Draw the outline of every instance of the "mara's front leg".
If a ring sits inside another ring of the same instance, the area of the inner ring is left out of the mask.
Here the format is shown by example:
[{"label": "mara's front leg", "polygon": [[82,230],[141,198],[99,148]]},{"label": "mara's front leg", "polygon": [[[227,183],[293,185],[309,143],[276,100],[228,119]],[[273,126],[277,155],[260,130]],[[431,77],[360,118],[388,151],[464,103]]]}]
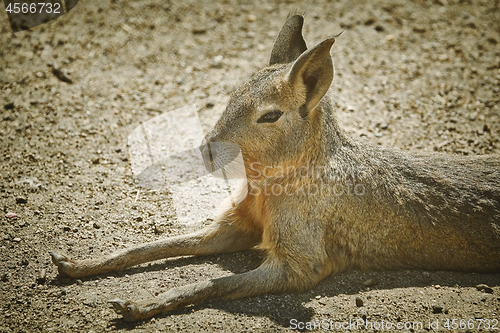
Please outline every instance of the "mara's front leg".
[{"label": "mara's front leg", "polygon": [[166,312],[191,304],[197,303],[206,299],[213,299],[224,297],[233,299],[271,293],[300,290],[311,288],[318,280],[310,274],[304,275],[308,276],[307,281],[299,281],[292,275],[297,274],[305,276],[299,272],[293,271],[281,262],[267,259],[261,266],[254,270],[244,273],[210,280],[174,288],[153,298],[138,302],[126,301],[118,299],[108,301],[113,305],[115,312],[122,315],[125,321],[130,322],[139,321],[148,318],[157,314]]},{"label": "mara's front leg", "polygon": [[119,299],[110,301],[117,313],[122,314],[126,321],[135,321],[144,319],[159,313],[170,311],[177,308],[205,300],[223,297],[232,299],[259,295],[263,294],[305,290],[311,288],[332,272],[332,261],[328,259],[325,249],[324,230],[313,221],[300,220],[293,209],[279,211],[281,220],[276,220],[275,224],[263,235],[263,244],[267,251],[267,258],[261,266],[254,270],[244,273],[210,280],[174,288],[154,298],[139,302],[124,301]]},{"label": "mara's front leg", "polygon": [[240,229],[236,223],[223,222],[217,222],[205,229],[190,234],[167,238],[152,242],[138,245],[133,247],[118,251],[107,256],[83,260],[72,260],[64,255],[53,252],[49,252],[52,258],[53,263],[58,267],[59,274],[63,276],[68,276],[73,278],[101,274],[122,269],[143,263],[165,258],[187,255],[206,255],[241,251],[253,247],[260,241],[261,235],[256,232],[251,232]]}]

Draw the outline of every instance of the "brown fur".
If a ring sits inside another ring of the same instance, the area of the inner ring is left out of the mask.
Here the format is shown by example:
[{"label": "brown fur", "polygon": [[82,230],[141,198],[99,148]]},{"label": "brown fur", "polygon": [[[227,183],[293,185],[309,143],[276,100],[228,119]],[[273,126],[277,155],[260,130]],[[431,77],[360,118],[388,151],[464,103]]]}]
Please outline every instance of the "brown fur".
[{"label": "brown fur", "polygon": [[[371,270],[398,269],[453,270],[459,271],[500,272],[500,156],[465,157],[435,154],[418,154],[360,144],[349,138],[338,126],[327,92],[333,78],[333,67],[330,50],[335,38],[330,38],[307,51],[301,33],[303,17],[296,15],[288,19],[278,37],[272,53],[270,66],[257,73],[234,93],[224,114],[206,138],[205,155],[213,142],[228,142],[238,145],[241,149],[247,172],[249,194],[237,205],[228,209],[209,228],[187,235],[169,238],[123,250],[103,258],[75,261],[56,253],[50,253],[61,274],[76,277],[99,274],[162,258],[184,255],[203,255],[239,251],[259,245],[266,250],[266,259],[260,267],[249,272],[175,288],[155,298],[138,302],[112,300],[113,307],[128,321],[135,321],[209,298],[223,297],[234,298],[264,294],[308,289],[330,274],[350,269]],[[262,115],[278,109],[283,113],[275,122],[261,122]],[[227,165],[216,151],[210,151],[211,163],[223,167]]]}]

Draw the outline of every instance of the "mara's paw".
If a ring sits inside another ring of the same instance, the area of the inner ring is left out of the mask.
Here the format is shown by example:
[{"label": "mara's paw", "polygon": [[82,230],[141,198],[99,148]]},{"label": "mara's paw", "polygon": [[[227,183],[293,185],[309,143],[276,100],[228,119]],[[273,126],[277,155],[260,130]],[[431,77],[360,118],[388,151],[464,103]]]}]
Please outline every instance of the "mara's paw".
[{"label": "mara's paw", "polygon": [[76,271],[75,266],[75,262],[67,257],[68,256],[63,255],[53,252],[50,251],[49,254],[51,255],[52,261],[58,268],[59,275],[65,277],[76,277],[75,275]]},{"label": "mara's paw", "polygon": [[139,321],[148,317],[143,315],[136,304],[130,301],[124,301],[120,299],[116,299],[112,300],[109,300],[108,303],[112,304],[114,311],[118,314],[122,315],[126,322],[135,322]]}]

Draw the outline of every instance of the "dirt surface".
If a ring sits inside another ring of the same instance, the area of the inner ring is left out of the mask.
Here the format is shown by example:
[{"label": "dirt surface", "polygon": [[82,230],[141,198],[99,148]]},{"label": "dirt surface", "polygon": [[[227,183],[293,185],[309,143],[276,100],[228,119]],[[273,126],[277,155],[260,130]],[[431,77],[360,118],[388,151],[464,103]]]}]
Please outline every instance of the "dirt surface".
[{"label": "dirt surface", "polygon": [[[224,109],[229,93],[252,73],[266,65],[274,38],[289,12],[306,12],[304,36],[310,46],[345,29],[332,51],[337,73],[331,89],[340,124],[358,140],[414,151],[437,151],[452,154],[500,154],[500,1],[423,0],[343,1],[284,2],[238,1],[149,1],[126,2],[106,1],[81,1],[71,12],[42,26],[12,34],[2,4],[0,47],[0,206],[3,210],[0,227],[0,332],[31,332],[288,331],[307,322],[320,322],[323,328],[356,331],[387,323],[400,325],[402,331],[427,331],[431,322],[445,332],[465,323],[471,332],[484,327],[486,331],[500,331],[500,276],[443,272],[351,272],[327,278],[310,292],[285,295],[271,295],[231,301],[222,300],[210,301],[134,324],[125,323],[106,303],[116,297],[138,300],[183,284],[243,272],[258,266],[263,257],[255,251],[201,258],[186,257],[155,262],[108,275],[76,280],[59,278],[47,252],[52,249],[82,260],[139,243],[184,233],[201,226],[207,220],[194,218],[193,224],[179,223],[170,191],[140,189],[134,181],[126,138],[137,126],[165,112],[196,103],[204,127],[213,123]],[[72,83],[65,82],[54,74],[53,68],[65,70]],[[363,326],[344,325],[350,321]]]}]

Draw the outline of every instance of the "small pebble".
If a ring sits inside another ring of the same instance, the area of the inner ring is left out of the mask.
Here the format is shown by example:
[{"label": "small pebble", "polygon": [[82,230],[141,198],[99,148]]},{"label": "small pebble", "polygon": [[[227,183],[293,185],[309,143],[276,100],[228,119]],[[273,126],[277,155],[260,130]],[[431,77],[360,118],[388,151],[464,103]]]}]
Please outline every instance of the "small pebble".
[{"label": "small pebble", "polygon": [[484,291],[482,292],[493,294],[493,289],[487,285],[485,284],[478,284],[476,287],[477,290],[480,291]]},{"label": "small pebble", "polygon": [[155,234],[161,234],[165,232],[165,230],[159,226],[157,225],[155,225],[154,230]]},{"label": "small pebble", "polygon": [[59,66],[57,62],[55,62],[51,64],[52,69],[52,73],[59,79],[64,82],[68,83],[72,83],[72,80],[66,71]]},{"label": "small pebble", "polygon": [[214,61],[211,65],[212,68],[222,68],[222,64],[221,59],[222,61],[222,56],[217,56],[213,59]]},{"label": "small pebble", "polygon": [[42,285],[45,284],[46,280],[46,271],[45,269],[41,269],[36,280],[36,282],[38,285]]},{"label": "small pebble", "polygon": [[21,238],[17,237],[16,236],[13,240],[14,242],[19,243],[21,240]]},{"label": "small pebble", "polygon": [[16,199],[16,203],[19,204],[26,204],[28,201],[29,200],[25,197],[17,197]]},{"label": "small pebble", "polygon": [[368,26],[369,25],[370,25],[374,24],[376,20],[374,19],[376,18],[370,18],[368,19],[363,23]]},{"label": "small pebble", "polygon": [[193,28],[192,31],[193,34],[205,34],[207,31],[207,29],[203,27],[196,27],[198,28]]},{"label": "small pebble", "polygon": [[356,297],[355,302],[357,307],[362,307],[364,304],[363,300],[359,297]]},{"label": "small pebble", "polygon": [[129,33],[133,30],[130,26],[126,24],[122,24],[121,26],[122,30],[123,30],[128,33]]},{"label": "small pebble", "polygon": [[426,32],[426,28],[423,26],[416,26],[412,28],[413,32],[420,33],[424,33]]},{"label": "small pebble", "polygon": [[19,216],[15,213],[11,212],[7,212],[5,215],[6,218],[16,218]]},{"label": "small pebble", "polygon": [[432,313],[434,314],[438,314],[443,312],[443,307],[435,305],[433,305],[432,308]]},{"label": "small pebble", "polygon": [[251,14],[247,16],[247,20],[248,22],[252,22],[256,21],[257,17],[255,15],[251,15]]}]

